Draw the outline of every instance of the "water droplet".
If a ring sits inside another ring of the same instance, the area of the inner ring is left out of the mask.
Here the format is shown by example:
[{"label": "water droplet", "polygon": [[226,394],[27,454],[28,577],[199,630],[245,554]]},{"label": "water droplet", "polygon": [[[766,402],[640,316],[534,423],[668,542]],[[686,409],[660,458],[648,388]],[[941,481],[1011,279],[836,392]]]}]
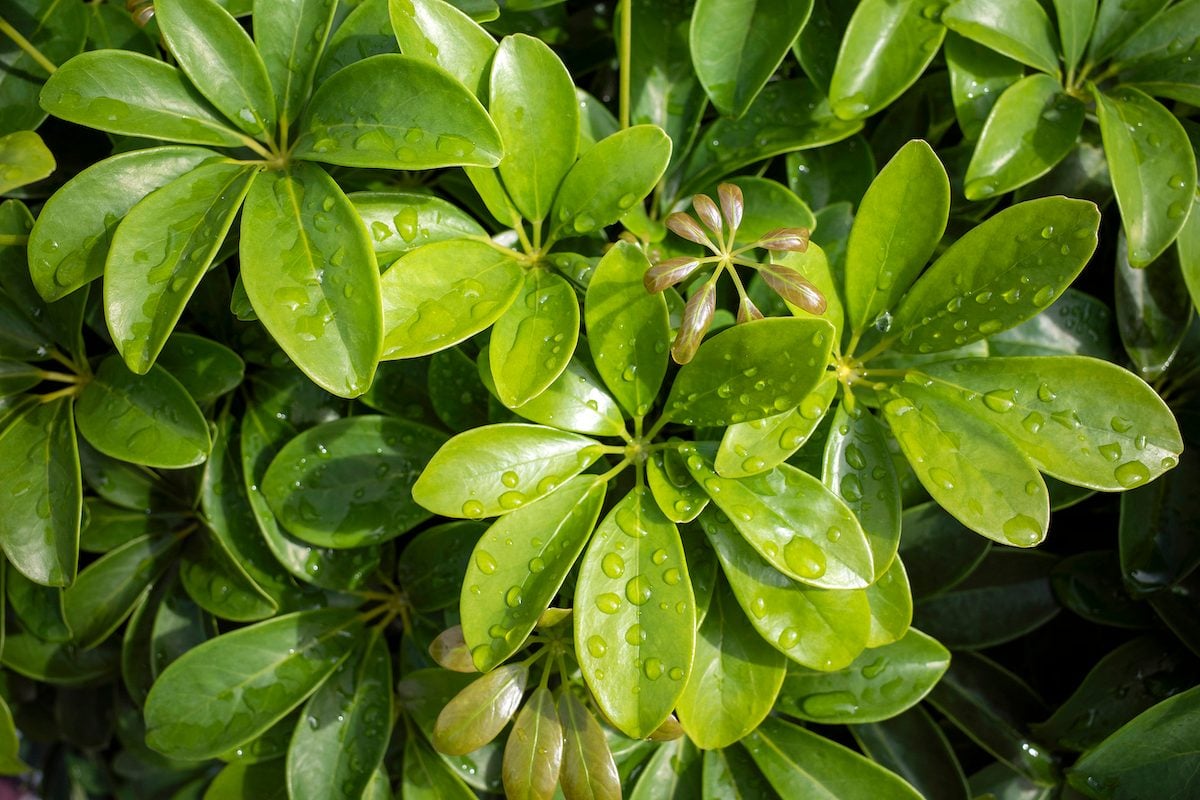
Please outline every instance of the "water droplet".
[{"label": "water droplet", "polygon": [[871,664],[863,666],[860,671],[863,677],[869,680],[874,679],[884,672],[888,664],[887,659],[883,657],[878,657]]},{"label": "water droplet", "polygon": [[1150,473],[1147,467],[1139,461],[1129,461],[1118,466],[1114,471],[1114,477],[1120,485],[1126,488],[1132,488],[1140,485],[1148,481],[1150,477]]},{"label": "water droplet", "polygon": [[604,593],[597,596],[595,603],[599,610],[607,614],[612,614],[617,612],[621,605],[621,601],[618,595],[611,593]]},{"label": "water droplet", "polygon": [[630,603],[637,606],[643,605],[650,600],[652,592],[649,580],[642,575],[638,575],[628,581],[625,588],[625,594]]},{"label": "water droplet", "polygon": [[1116,462],[1121,458],[1122,449],[1119,443],[1111,443],[1098,446],[1099,453],[1111,462]]},{"label": "water droplet", "polygon": [[1004,523],[1003,532],[1006,539],[1013,544],[1020,547],[1027,547],[1035,545],[1043,539],[1045,533],[1035,518],[1022,514],[1017,514]]},{"label": "water droplet", "polygon": [[483,550],[477,550],[475,557],[476,565],[481,572],[488,575],[494,574],[497,569],[498,565],[494,557],[489,553]]},{"label": "water droplet", "polygon": [[651,680],[657,680],[662,674],[664,670],[663,665],[660,659],[652,657],[645,660],[644,669],[645,676]]},{"label": "water droplet", "polygon": [[1037,390],[1037,396],[1040,401],[1045,402],[1051,402],[1056,399],[1057,395],[1046,383],[1041,383]]},{"label": "water droplet", "polygon": [[507,606],[511,608],[519,608],[523,603],[523,595],[521,587],[514,585],[508,589],[505,595],[505,601]]},{"label": "water droplet", "polygon": [[1133,426],[1133,422],[1125,417],[1115,416],[1110,421],[1110,426],[1113,431],[1120,433],[1127,433]]},{"label": "water droplet", "polygon": [[627,629],[624,635],[625,641],[632,646],[637,646],[645,642],[647,638],[647,634],[640,625],[635,623]]},{"label": "water droplet", "polygon": [[675,568],[669,568],[663,574],[663,579],[664,583],[670,586],[673,586],[678,584],[681,578],[679,570]]},{"label": "water droplet", "polygon": [[793,536],[784,547],[784,560],[789,569],[802,579],[816,579],[825,574],[827,562],[825,554],[817,544],[802,536]]},{"label": "water droplet", "polygon": [[843,498],[847,501],[853,503],[860,501],[863,496],[863,491],[861,481],[856,474],[846,474],[842,478],[839,484],[839,490]]},{"label": "water droplet", "polygon": [[476,500],[469,500],[464,503],[462,507],[462,513],[465,518],[478,519],[483,517],[485,509],[482,503]]},{"label": "water droplet", "polygon": [[499,500],[501,507],[509,510],[518,508],[526,502],[527,498],[523,493],[516,491],[507,491],[500,495]]},{"label": "water droplet", "polygon": [[984,395],[983,400],[984,404],[991,410],[998,413],[1004,413],[1012,410],[1015,404],[1015,392],[1009,389],[991,391]]},{"label": "water droplet", "polygon": [[612,579],[620,578],[624,574],[625,568],[625,564],[624,559],[615,552],[606,554],[601,561],[601,569],[605,575]]},{"label": "water droplet", "polygon": [[671,668],[668,674],[671,679],[675,681],[679,681],[683,680],[684,676],[684,672],[680,667]]},{"label": "water droplet", "polygon": [[844,457],[848,465],[856,470],[863,470],[866,466],[866,459],[860,448],[854,444],[848,444],[845,450]]},{"label": "water droplet", "polygon": [[954,490],[956,486],[953,473],[941,468],[935,467],[929,470],[929,478],[936,484],[946,491],[950,491]]},{"label": "water droplet", "polygon": [[777,641],[780,647],[786,650],[795,647],[799,640],[800,636],[799,632],[794,628],[789,627],[784,629],[779,635]]},{"label": "water droplet", "polygon": [[501,481],[505,487],[514,488],[519,484],[519,475],[514,471],[505,471],[501,477]]},{"label": "water droplet", "polygon": [[603,658],[607,651],[607,645],[603,638],[597,635],[593,635],[588,638],[586,645],[588,651],[591,656],[595,658]]},{"label": "water droplet", "polygon": [[801,703],[802,710],[808,716],[816,718],[844,717],[856,713],[859,708],[856,697],[848,691],[834,691],[813,694],[804,698]]},{"label": "water droplet", "polygon": [[533,557],[528,563],[528,568],[531,573],[536,574],[542,572],[545,568],[545,563],[543,559],[538,557]]},{"label": "water droplet", "polygon": [[1043,239],[1049,239],[1053,237],[1055,230],[1055,228],[1051,225],[1045,227],[1041,230],[1040,234]]}]

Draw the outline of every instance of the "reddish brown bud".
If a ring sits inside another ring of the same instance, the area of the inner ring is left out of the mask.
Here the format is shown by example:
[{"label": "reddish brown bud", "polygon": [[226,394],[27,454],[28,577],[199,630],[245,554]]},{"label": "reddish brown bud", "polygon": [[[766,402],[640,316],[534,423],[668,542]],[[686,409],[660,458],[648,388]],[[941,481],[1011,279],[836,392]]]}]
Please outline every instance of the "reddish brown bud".
[{"label": "reddish brown bud", "polygon": [[742,221],[744,208],[744,200],[742,190],[734,184],[723,183],[718,186],[718,196],[724,217],[731,231],[736,231]]},{"label": "reddish brown bud", "polygon": [[671,350],[673,359],[680,364],[686,364],[692,360],[712,321],[716,308],[715,289],[712,283],[705,283],[686,303],[680,327]]},{"label": "reddish brown bud", "polygon": [[761,312],[749,297],[742,297],[739,307],[737,317],[737,323],[741,324],[760,319],[764,316]]},{"label": "reddish brown bud", "polygon": [[461,625],[456,625],[444,631],[435,638],[429,646],[429,652],[434,661],[443,667],[452,671],[469,673],[478,671],[474,665],[470,651],[465,642]]},{"label": "reddish brown bud", "polygon": [[823,314],[827,307],[826,299],[815,286],[794,269],[776,264],[770,264],[761,266],[759,272],[766,284],[788,303],[815,315]]},{"label": "reddish brown bud", "polygon": [[808,246],[810,231],[805,228],[779,228],[764,234],[757,243],[758,246],[774,251],[805,252]]},{"label": "reddish brown bud", "polygon": [[690,241],[712,248],[712,243],[697,222],[689,214],[682,212],[674,212],[667,217],[665,221],[666,227],[679,236]]},{"label": "reddish brown bud", "polygon": [[702,194],[693,195],[692,202],[693,206],[701,221],[715,234],[720,236],[722,229],[722,221],[720,212],[715,202],[709,196]]},{"label": "reddish brown bud", "polygon": [[658,728],[647,737],[651,741],[669,741],[677,739],[684,735],[684,731],[677,718],[674,714],[670,714],[667,718]]},{"label": "reddish brown bud", "polygon": [[687,278],[699,267],[700,263],[697,259],[688,257],[677,257],[659,263],[649,268],[644,274],[643,279],[646,290],[652,293],[660,292],[670,286],[674,285]]}]

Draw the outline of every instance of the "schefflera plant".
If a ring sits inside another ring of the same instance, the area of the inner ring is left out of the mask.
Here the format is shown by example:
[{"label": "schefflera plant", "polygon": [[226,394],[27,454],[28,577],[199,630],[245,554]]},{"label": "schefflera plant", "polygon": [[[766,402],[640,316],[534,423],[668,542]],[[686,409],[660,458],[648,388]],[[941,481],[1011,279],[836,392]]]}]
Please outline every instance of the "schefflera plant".
[{"label": "schefflera plant", "polygon": [[115,134],[178,143],[123,152],[85,169],[49,198],[30,235],[30,270],[39,293],[54,301],[103,276],[106,321],[116,347],[130,369],[143,374],[151,368],[207,268],[224,253],[222,243],[241,209],[239,282],[259,319],[291,359],[320,387],[347,398],[364,393],[371,384],[384,338],[378,264],[363,220],[323,165],[412,170],[459,165],[495,166],[502,154],[497,130],[473,95],[445,71],[408,55],[382,54],[353,62],[313,87],[337,6],[333,0],[285,0],[254,3],[253,41],[236,19],[213,0],[163,0],[154,4],[154,18],[176,66],[136,52],[97,49],[63,63],[41,91],[41,106],[59,118]]}]

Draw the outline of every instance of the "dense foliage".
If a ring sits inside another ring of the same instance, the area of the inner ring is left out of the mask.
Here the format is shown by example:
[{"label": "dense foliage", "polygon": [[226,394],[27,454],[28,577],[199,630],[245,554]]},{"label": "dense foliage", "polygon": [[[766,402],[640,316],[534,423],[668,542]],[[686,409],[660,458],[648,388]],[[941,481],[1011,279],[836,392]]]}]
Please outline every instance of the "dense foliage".
[{"label": "dense foliage", "polygon": [[6,0],[0,8],[0,236],[0,774],[21,776],[47,798],[716,798],[1184,798],[1200,793],[1197,474],[1200,266],[1200,0],[669,0],[599,2],[452,0]]}]

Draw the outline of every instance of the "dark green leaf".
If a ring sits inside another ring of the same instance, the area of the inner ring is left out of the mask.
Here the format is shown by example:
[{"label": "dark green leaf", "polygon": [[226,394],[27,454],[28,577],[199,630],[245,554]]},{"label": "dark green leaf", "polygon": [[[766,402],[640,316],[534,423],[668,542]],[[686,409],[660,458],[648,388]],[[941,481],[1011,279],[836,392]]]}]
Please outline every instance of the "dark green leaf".
[{"label": "dark green leaf", "polygon": [[201,800],[284,800],[288,797],[284,777],[284,763],[278,759],[259,762],[235,762],[227,765],[215,777]]},{"label": "dark green leaf", "polygon": [[90,686],[103,684],[116,676],[119,665],[119,652],[115,647],[103,646],[87,650],[80,649],[71,644],[45,642],[28,633],[9,634],[5,639],[2,659],[4,666],[19,674],[35,680],[61,686]]},{"label": "dark green leaf", "polygon": [[859,135],[815,150],[790,152],[786,158],[789,188],[811,208],[822,209],[839,202],[858,203],[875,176],[876,170],[874,158],[865,139]]},{"label": "dark green leaf", "polygon": [[50,642],[65,642],[71,639],[71,632],[64,615],[62,588],[45,586],[34,582],[9,565],[4,576],[5,589],[9,607],[24,629],[38,638]]},{"label": "dark green leaf", "polygon": [[1107,303],[1073,288],[1069,288],[1049,307],[1039,315],[1013,328],[987,338],[988,350],[990,356],[1080,355],[1116,361],[1113,314]]},{"label": "dark green leaf", "polygon": [[244,373],[244,362],[234,351],[215,341],[192,334],[177,332],[170,337],[159,354],[157,362],[181,383],[198,404],[205,405],[228,393],[241,384]]},{"label": "dark green leaf", "polygon": [[630,795],[630,800],[689,800],[697,797],[701,791],[702,773],[701,754],[688,738],[680,737],[660,745],[649,758]]},{"label": "dark green leaf", "polygon": [[1097,15],[1090,45],[1087,53],[1089,61],[1097,63],[1106,59],[1116,51],[1129,38],[1139,31],[1168,5],[1168,0],[1102,0]]},{"label": "dark green leaf", "polygon": [[[322,84],[332,75],[344,67],[369,56],[387,53],[399,53],[400,49],[389,18],[388,0],[364,0],[351,9],[349,14],[337,25],[325,46],[324,53],[314,78],[314,83]],[[340,15],[335,10],[335,18]]]},{"label": "dark green leaf", "polygon": [[1120,571],[1130,589],[1139,595],[1166,589],[1185,577],[1200,564],[1200,551],[1192,531],[1191,521],[1197,519],[1199,499],[1194,490],[1200,467],[1196,453],[1189,447],[1180,457],[1179,466],[1150,485],[1128,493],[1121,500],[1119,535]]},{"label": "dark green leaf", "polygon": [[1136,602],[1130,595],[1122,579],[1119,557],[1115,551],[1105,550],[1081,553],[1062,559],[1051,573],[1051,582],[1055,595],[1063,606],[1090,621],[1098,624],[1137,629],[1150,627],[1154,612],[1143,604]]},{"label": "dark green leaf", "polygon": [[775,800],[778,796],[757,768],[745,749],[737,745],[723,749],[706,751],[703,756],[702,775],[702,800]]},{"label": "dark green leaf", "polygon": [[274,102],[268,106],[266,99],[258,101],[265,107],[272,107],[277,111],[282,132],[286,131],[298,115],[308,97],[337,6],[336,0],[291,0],[284,2],[257,0],[254,4],[254,43],[259,53],[274,96]]},{"label": "dark green leaf", "polygon": [[886,720],[853,726],[850,730],[862,750],[873,760],[904,778],[928,800],[967,800],[969,795],[964,775],[953,750],[941,729],[923,708],[918,707]]},{"label": "dark green leaf", "polygon": [[1128,259],[1122,235],[1118,235],[1115,276],[1115,309],[1120,336],[1124,349],[1144,379],[1155,380],[1170,366],[1182,346],[1194,316],[1194,307],[1187,289],[1186,274],[1178,268],[1178,249],[1168,249],[1163,256],[1140,269],[1134,267]]},{"label": "dark green leaf", "polygon": [[[84,47],[88,29],[87,6],[71,3],[62,4],[59,0],[19,0],[5,5],[5,20],[51,63],[60,64],[79,53]],[[46,69],[8,35],[0,38],[0,134],[36,129],[47,117],[38,103],[38,95],[47,76]]]},{"label": "dark green leaf", "polygon": [[949,73],[956,118],[965,138],[971,142],[978,139],[989,116],[998,99],[1005,90],[1021,78],[1024,70],[1022,65],[976,42],[952,33],[947,36],[944,52]]},{"label": "dark green leaf", "polygon": [[418,736],[408,736],[405,741],[403,767],[400,786],[401,796],[407,800],[473,800],[476,796],[446,762],[441,758]]},{"label": "dark green leaf", "polygon": [[180,580],[188,595],[198,606],[217,617],[238,622],[250,622],[265,619],[275,614],[279,609],[278,603],[250,578],[243,567],[235,560],[220,540],[215,537],[196,535],[189,539],[180,560]]}]

